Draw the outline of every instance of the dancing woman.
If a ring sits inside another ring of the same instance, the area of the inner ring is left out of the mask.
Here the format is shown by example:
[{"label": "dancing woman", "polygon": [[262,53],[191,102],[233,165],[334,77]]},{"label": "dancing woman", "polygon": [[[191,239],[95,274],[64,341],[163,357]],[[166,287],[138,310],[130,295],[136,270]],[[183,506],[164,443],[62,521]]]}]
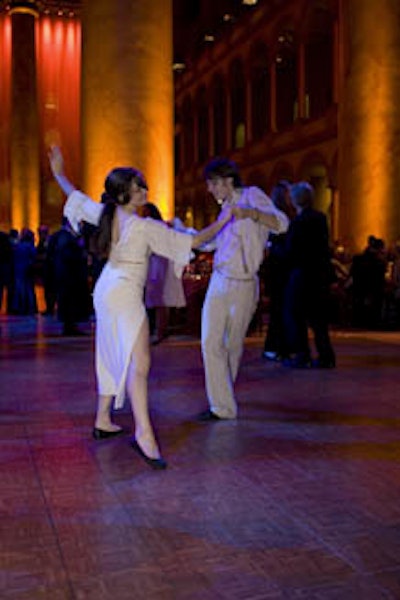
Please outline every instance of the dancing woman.
[{"label": "dancing woman", "polygon": [[130,167],[115,168],[106,176],[102,203],[98,203],[76,189],[65,175],[62,153],[58,147],[52,147],[49,152],[49,159],[52,172],[61,189],[68,196],[64,209],[64,214],[75,229],[84,221],[98,226],[97,251],[108,260],[94,288],[94,305],[96,316],[96,333],[95,356],[98,401],[93,433],[94,439],[104,439],[121,433],[122,429],[110,420],[113,401],[115,408],[122,408],[126,394],[130,399],[134,422],[134,437],[130,445],[152,468],[166,469],[166,463],[160,452],[150,419],[148,407],[148,376],[150,364],[149,329],[143,298],[149,255],[155,253],[166,257],[182,267],[189,262],[191,251],[214,237],[232,217],[230,209],[223,211],[217,220],[208,227],[193,235],[178,232],[152,219],[138,217],[136,210],[147,202],[147,185],[142,172]]}]

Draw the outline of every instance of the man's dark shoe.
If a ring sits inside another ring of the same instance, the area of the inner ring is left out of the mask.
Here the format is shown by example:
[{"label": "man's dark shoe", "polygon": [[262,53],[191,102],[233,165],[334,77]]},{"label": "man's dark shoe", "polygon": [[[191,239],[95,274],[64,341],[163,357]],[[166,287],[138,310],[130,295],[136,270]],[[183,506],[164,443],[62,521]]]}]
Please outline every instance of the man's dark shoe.
[{"label": "man's dark shoe", "polygon": [[297,356],[293,356],[295,357],[289,357],[282,360],[282,362],[283,366],[296,369],[307,369],[312,366],[311,365],[311,360],[303,357]]},{"label": "man's dark shoe", "polygon": [[220,417],[209,409],[206,410],[198,414],[196,420],[200,422],[204,422],[217,421],[221,420],[221,417]]},{"label": "man's dark shoe", "polygon": [[312,366],[315,368],[322,369],[331,369],[336,367],[336,362],[334,358],[328,359],[323,359],[319,358],[314,361],[313,362]]},{"label": "man's dark shoe", "polygon": [[81,336],[86,336],[85,332],[75,327],[68,327],[63,327],[62,334],[64,336],[76,337]]}]

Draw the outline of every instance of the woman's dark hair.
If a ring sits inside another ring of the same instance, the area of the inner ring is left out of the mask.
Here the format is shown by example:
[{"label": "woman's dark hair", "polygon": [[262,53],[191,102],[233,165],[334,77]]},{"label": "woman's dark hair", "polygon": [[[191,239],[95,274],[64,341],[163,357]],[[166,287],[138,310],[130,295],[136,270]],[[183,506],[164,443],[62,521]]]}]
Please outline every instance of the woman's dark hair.
[{"label": "woman's dark hair", "polygon": [[120,167],[112,170],[106,178],[104,186],[105,187],[105,191],[109,198],[118,204],[127,204],[130,200],[130,194],[132,182],[135,182],[139,187],[147,190],[148,186],[142,173],[136,169],[128,167]]},{"label": "woman's dark hair", "polygon": [[162,216],[158,208],[155,204],[149,202],[145,204],[144,204],[142,208],[144,217],[149,217],[152,219],[162,221]]},{"label": "woman's dark hair", "polygon": [[272,188],[270,197],[274,204],[276,208],[277,208],[283,212],[287,212],[287,194],[290,190],[290,183],[285,180],[279,180],[276,185]]},{"label": "woman's dark hair", "polygon": [[129,167],[119,167],[114,169],[107,175],[104,186],[105,190],[102,194],[101,201],[104,205],[98,228],[93,240],[92,246],[95,253],[102,259],[108,259],[111,246],[111,240],[112,224],[115,212],[116,205],[124,205],[129,203],[131,196],[131,190],[132,182],[136,183],[138,187],[148,190],[146,181],[143,175],[139,170]]},{"label": "woman's dark hair", "polygon": [[229,160],[225,158],[215,158],[207,164],[204,170],[204,178],[207,180],[211,180],[217,178],[226,178],[231,177],[233,180],[233,186],[236,188],[242,187],[242,183],[237,166],[234,162]]}]

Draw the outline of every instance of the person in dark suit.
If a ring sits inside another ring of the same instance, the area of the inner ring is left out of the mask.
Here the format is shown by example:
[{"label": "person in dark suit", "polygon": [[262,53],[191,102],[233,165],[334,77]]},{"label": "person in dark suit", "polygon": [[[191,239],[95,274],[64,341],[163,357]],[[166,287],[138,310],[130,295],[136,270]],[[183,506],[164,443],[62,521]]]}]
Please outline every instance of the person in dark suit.
[{"label": "person in dark suit", "polygon": [[[286,337],[285,333],[283,308],[284,292],[287,281],[287,262],[285,250],[286,244],[286,233],[271,233],[268,242],[268,256],[266,262],[267,267],[265,281],[266,286],[269,290],[269,319],[268,328],[264,343],[263,358],[277,361],[285,359],[288,354]],[[288,216],[289,222],[295,215],[295,211],[290,199],[290,186],[289,182],[285,180],[281,180],[273,187],[270,197],[276,207]]]},{"label": "person in dark suit", "polygon": [[37,303],[34,282],[34,267],[36,252],[34,244],[34,235],[33,231],[27,228],[23,228],[18,241],[13,247],[13,265],[12,270],[13,280],[12,284],[11,313],[17,315],[32,315],[37,313]]},{"label": "person in dark suit", "polygon": [[0,312],[3,304],[3,297],[4,291],[10,283],[11,274],[12,270],[12,263],[13,259],[12,248],[9,238],[8,234],[0,230]]},{"label": "person in dark suit", "polygon": [[[321,368],[334,368],[336,363],[335,354],[331,344],[328,328],[329,296],[330,286],[333,280],[333,272],[331,262],[327,221],[323,213],[313,208],[314,191],[311,185],[305,182],[300,182],[291,186],[290,195],[297,214],[289,226],[286,241],[286,252],[288,268],[288,279],[284,295],[284,314],[285,328],[291,356],[283,363],[291,367],[304,368],[312,365]],[[318,359],[312,362],[308,336],[308,325],[313,330]]]},{"label": "person in dark suit", "polygon": [[63,325],[62,334],[66,336],[82,335],[76,324],[81,321],[87,321],[89,317],[90,298],[89,294],[87,261],[86,252],[81,239],[71,226],[67,218],[63,216],[62,227],[50,237],[48,248],[48,258],[52,265],[57,297],[57,315],[59,320]]},{"label": "person in dark suit", "polygon": [[353,258],[350,273],[352,280],[352,290],[353,304],[352,308],[353,316],[353,325],[357,327],[372,329],[379,329],[383,324],[383,312],[385,292],[385,275],[387,266],[387,262],[383,240],[370,235],[367,246],[361,254],[356,254]]}]

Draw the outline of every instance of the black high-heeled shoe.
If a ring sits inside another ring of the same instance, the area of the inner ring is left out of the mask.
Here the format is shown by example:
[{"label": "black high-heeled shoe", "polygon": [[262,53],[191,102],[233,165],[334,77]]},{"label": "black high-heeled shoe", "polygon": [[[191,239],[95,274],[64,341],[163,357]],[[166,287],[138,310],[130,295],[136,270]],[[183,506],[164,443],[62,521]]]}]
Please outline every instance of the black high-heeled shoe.
[{"label": "black high-heeled shoe", "polygon": [[104,430],[94,427],[92,433],[93,438],[96,440],[108,439],[109,438],[114,437],[123,433],[124,431],[125,430],[121,429],[114,431],[110,431]]},{"label": "black high-heeled shoe", "polygon": [[132,439],[130,443],[132,447],[136,452],[148,465],[154,469],[159,470],[163,470],[167,468],[167,463],[162,457],[158,458],[152,458],[146,455],[139,445],[136,439]]}]

